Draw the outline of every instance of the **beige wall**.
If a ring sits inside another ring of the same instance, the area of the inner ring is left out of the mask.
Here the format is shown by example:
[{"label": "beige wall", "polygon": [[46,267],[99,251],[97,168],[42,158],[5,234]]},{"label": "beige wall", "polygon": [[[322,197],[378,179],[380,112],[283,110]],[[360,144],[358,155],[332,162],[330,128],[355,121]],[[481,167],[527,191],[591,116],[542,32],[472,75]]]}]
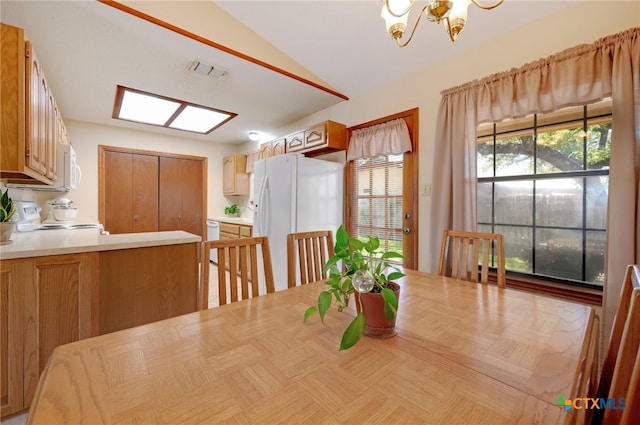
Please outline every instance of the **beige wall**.
[{"label": "beige wall", "polygon": [[208,215],[223,215],[223,209],[229,202],[222,194],[222,158],[227,155],[235,153],[236,147],[231,145],[216,145],[209,141],[199,141],[153,133],[123,129],[114,127],[97,125],[71,120],[65,120],[82,172],[82,182],[78,188],[68,193],[37,192],[36,196],[42,208],[47,198],[65,196],[73,200],[75,206],[79,208],[79,215],[75,222],[95,222],[98,218],[98,145],[115,146],[169,153],[174,153],[204,157],[208,157],[208,182],[207,186],[208,208]]},{"label": "beige wall", "polygon": [[[599,38],[640,24],[640,1],[586,1],[534,24],[526,26],[470,52],[459,55],[342,103],[282,128],[277,135],[282,135],[326,119],[342,122],[352,126],[415,107],[420,108],[419,123],[419,185],[439,183],[431,176],[434,131],[441,91],[497,72],[502,72],[582,43],[591,43]],[[244,153],[255,147],[250,144],[236,146],[214,145],[182,138],[71,121],[66,122],[84,174],[80,188],[68,194],[80,211],[79,222],[97,220],[97,146],[101,144],[201,156],[208,156],[208,216],[221,216],[224,206],[232,202],[245,206],[247,198],[225,198],[221,192],[221,160],[223,156],[236,152]],[[432,267],[438,254],[427,252],[427,241],[432,237],[440,237],[429,233],[430,197],[419,196],[419,270],[433,271]],[[326,159],[339,161],[345,155],[339,154]],[[36,195],[41,199],[47,199],[52,193]]]},{"label": "beige wall", "polygon": [[[432,154],[435,141],[435,127],[441,91],[495,73],[505,71],[553,54],[570,47],[585,43],[592,43],[599,38],[640,25],[640,1],[586,1],[543,20],[523,27],[470,52],[458,55],[391,83],[310,116],[283,129],[282,134],[327,118],[344,123],[349,127],[415,107],[419,107],[419,182],[421,187],[425,184],[438,184],[437,178],[432,177]],[[427,196],[419,196],[419,270],[433,271],[439,254],[427,252],[427,242],[432,236],[440,239],[440,235],[432,235],[429,230],[431,198]]]}]

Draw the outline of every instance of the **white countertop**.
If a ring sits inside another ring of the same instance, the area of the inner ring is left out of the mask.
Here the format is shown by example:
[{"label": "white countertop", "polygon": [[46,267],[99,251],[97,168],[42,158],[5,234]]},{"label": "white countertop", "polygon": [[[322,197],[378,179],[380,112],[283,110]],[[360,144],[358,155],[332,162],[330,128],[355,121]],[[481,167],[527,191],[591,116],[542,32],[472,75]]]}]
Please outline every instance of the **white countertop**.
[{"label": "white countertop", "polygon": [[208,220],[231,223],[249,225],[253,225],[253,219],[251,218],[239,217],[211,217],[213,218],[208,218]]},{"label": "white countertop", "polygon": [[0,246],[0,260],[4,260],[65,254],[114,250],[145,247],[201,242],[201,237],[184,231],[172,231],[102,235],[98,229],[91,228],[89,229],[67,230],[52,230],[25,232],[14,232],[11,237],[12,243]]}]

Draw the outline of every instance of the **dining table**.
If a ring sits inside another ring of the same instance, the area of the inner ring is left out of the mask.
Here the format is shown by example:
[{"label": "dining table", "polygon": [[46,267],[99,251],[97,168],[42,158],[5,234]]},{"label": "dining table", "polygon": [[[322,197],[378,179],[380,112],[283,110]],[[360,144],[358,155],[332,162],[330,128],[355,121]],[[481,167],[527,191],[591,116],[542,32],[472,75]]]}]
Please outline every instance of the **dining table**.
[{"label": "dining table", "polygon": [[54,350],[42,374],[27,419],[27,424],[232,424],[561,424],[566,415],[558,397],[568,398],[580,364],[580,355],[595,314],[591,306],[516,289],[473,283],[407,269],[405,276],[396,281],[401,286],[395,336],[388,338],[364,337],[349,350],[338,350],[342,334],[355,315],[354,301],[342,311],[332,308],[321,321],[317,313],[304,322],[303,315],[327,286],[320,281],[59,346]]}]

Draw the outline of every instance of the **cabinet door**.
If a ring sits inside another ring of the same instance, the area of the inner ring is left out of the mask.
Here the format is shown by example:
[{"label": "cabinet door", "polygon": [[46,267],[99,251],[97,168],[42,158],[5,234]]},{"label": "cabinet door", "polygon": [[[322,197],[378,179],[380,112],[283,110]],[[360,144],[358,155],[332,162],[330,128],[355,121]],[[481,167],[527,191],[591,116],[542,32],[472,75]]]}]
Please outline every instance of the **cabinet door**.
[{"label": "cabinet door", "polygon": [[101,218],[106,230],[113,234],[154,231],[158,231],[158,157],[152,155],[134,154],[106,150],[104,154],[104,217]]},{"label": "cabinet door", "polygon": [[23,338],[24,332],[23,318],[24,290],[25,282],[33,281],[33,268],[31,263],[27,261],[18,261],[8,260],[1,262],[0,289],[0,416],[5,416],[23,410],[23,373],[24,367],[23,346],[24,342]]},{"label": "cabinet door", "polygon": [[304,131],[290,135],[286,137],[286,152],[293,152],[301,150],[305,148],[304,141]]},{"label": "cabinet door", "polygon": [[26,108],[25,112],[26,128],[25,147],[26,165],[33,170],[45,176],[46,169],[44,164],[46,128],[45,118],[46,104],[46,87],[43,86],[44,80],[40,64],[36,57],[30,44],[27,41],[26,74],[26,80],[25,84],[26,94]]},{"label": "cabinet door", "polygon": [[204,166],[203,161],[168,157],[160,157],[159,198],[159,230],[182,230],[203,236],[204,210]]},{"label": "cabinet door", "polygon": [[223,195],[249,195],[249,174],[246,173],[247,155],[232,155],[223,158]]},{"label": "cabinet door", "polygon": [[44,369],[48,359],[54,348],[60,345],[97,335],[97,319],[92,317],[92,302],[97,303],[97,253],[66,255],[42,257],[30,260],[33,271],[33,279],[29,282],[20,282],[25,285],[24,362],[24,407],[29,405],[34,395],[40,374]]},{"label": "cabinet door", "polygon": [[46,119],[46,125],[45,150],[46,153],[45,158],[46,177],[54,180],[56,176],[56,145],[58,138],[57,125],[58,127],[57,106],[51,90],[47,88]]},{"label": "cabinet door", "polygon": [[325,125],[321,124],[305,131],[304,139],[305,137],[304,145],[305,149],[324,145],[326,142],[326,134]]},{"label": "cabinet door", "polygon": [[280,139],[278,139],[272,142],[272,156],[280,155],[285,153],[286,147],[286,142],[284,138]]},{"label": "cabinet door", "polygon": [[259,148],[259,158],[260,160],[268,158],[272,156],[273,156],[272,147],[272,143],[270,142],[266,142],[268,143],[262,143]]},{"label": "cabinet door", "polygon": [[230,194],[235,193],[235,156],[228,156],[223,158],[223,194]]}]

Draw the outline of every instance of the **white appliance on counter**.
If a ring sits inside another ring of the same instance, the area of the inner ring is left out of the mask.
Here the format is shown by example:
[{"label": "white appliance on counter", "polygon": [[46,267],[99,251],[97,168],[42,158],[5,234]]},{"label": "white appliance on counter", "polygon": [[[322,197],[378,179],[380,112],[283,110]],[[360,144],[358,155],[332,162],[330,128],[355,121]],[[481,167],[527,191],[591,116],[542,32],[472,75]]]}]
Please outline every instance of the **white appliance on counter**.
[{"label": "white appliance on counter", "polygon": [[46,230],[68,230],[91,229],[99,229],[102,234],[108,234],[100,223],[85,223],[75,224],[67,221],[63,221],[43,222],[40,215],[41,209],[34,201],[14,201],[16,208],[16,213],[15,218],[17,232],[26,232]]},{"label": "white appliance on counter", "polygon": [[[207,233],[207,240],[219,240],[220,236],[219,222],[214,220],[206,219]],[[210,262],[218,264],[217,249],[210,249]]]},{"label": "white appliance on counter", "polygon": [[[343,205],[344,164],[308,158],[300,154],[284,154],[257,161],[254,167],[254,182],[256,191],[253,236],[268,236],[276,290],[287,289],[287,255],[286,238],[289,233],[330,229],[335,233],[343,221],[344,210]],[[260,278],[260,283],[264,286],[264,279]]]},{"label": "white appliance on counter", "polygon": [[75,149],[69,144],[58,143],[56,149],[56,179],[53,185],[35,184],[37,185],[27,184],[7,184],[8,187],[41,191],[67,191],[75,189],[80,184],[81,178],[81,169],[77,163]]}]

